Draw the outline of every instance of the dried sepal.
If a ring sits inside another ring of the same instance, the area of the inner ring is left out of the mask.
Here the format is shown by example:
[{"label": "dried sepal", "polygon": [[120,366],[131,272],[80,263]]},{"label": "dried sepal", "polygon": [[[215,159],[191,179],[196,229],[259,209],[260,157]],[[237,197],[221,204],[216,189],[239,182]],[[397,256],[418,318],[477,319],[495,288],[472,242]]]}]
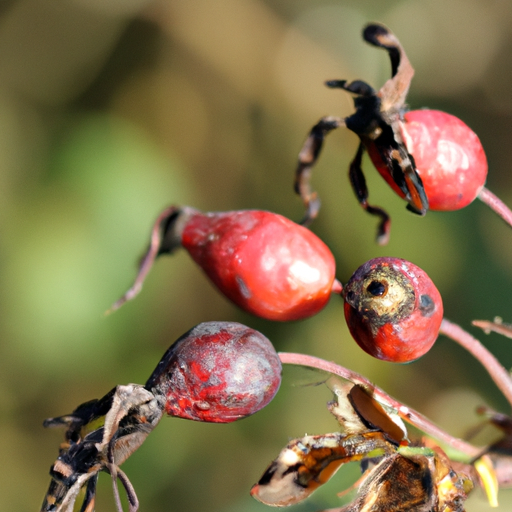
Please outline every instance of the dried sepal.
[{"label": "dried sepal", "polygon": [[344,119],[332,116],[323,117],[311,130],[299,154],[298,163],[295,174],[295,190],[301,197],[307,210],[302,223],[309,224],[318,213],[319,199],[310,186],[311,173],[320,153],[326,135],[334,129],[345,126],[359,136],[361,141],[355,157],[351,163],[349,173],[350,181],[359,203],[367,212],[380,218],[377,234],[377,241],[381,244],[388,243],[390,227],[390,218],[386,211],[369,203],[366,182],[361,166],[363,152],[367,150],[378,170],[395,191],[409,202],[408,207],[413,212],[424,215],[428,209],[428,202],[421,179],[416,170],[413,157],[408,152],[404,142],[400,123],[406,97],[414,72],[405,52],[397,38],[389,29],[379,24],[369,24],[363,31],[363,37],[368,43],[386,50],[390,58],[392,71],[392,77],[377,91],[365,82],[358,80],[349,83],[345,80],[330,80],[325,83],[328,87],[342,89],[354,95],[355,113]]},{"label": "dried sepal", "polygon": [[327,381],[328,386],[334,391],[336,400],[328,404],[329,409],[336,417],[344,432],[305,437],[291,441],[268,467],[259,481],[252,488],[251,495],[263,503],[273,506],[286,506],[298,503],[310,496],[316,489],[330,479],[344,463],[360,461],[368,468],[361,479],[356,496],[352,503],[340,509],[332,509],[338,512],[383,512],[403,510],[438,512],[464,512],[464,502],[473,485],[474,471],[470,465],[452,462],[440,448],[428,441],[418,446],[410,446],[402,431],[397,435],[397,426],[381,404],[375,400],[363,386],[347,384],[332,378]]}]

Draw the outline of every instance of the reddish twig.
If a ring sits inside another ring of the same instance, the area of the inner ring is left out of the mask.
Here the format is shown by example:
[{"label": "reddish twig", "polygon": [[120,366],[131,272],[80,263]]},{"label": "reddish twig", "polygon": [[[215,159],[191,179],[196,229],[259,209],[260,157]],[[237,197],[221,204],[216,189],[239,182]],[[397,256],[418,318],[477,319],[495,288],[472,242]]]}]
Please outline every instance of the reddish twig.
[{"label": "reddish twig", "polygon": [[483,187],[478,195],[478,198],[489,207],[496,213],[510,226],[512,226],[512,212],[509,207],[502,202],[495,194],[490,191],[485,187]]},{"label": "reddish twig", "polygon": [[488,350],[483,346],[481,342],[459,326],[445,319],[443,319],[440,329],[440,334],[443,334],[459,344],[474,356],[484,367],[512,407],[512,379],[510,374]]},{"label": "reddish twig", "polygon": [[473,325],[480,328],[487,334],[491,332],[495,332],[512,339],[512,325],[510,324],[504,323],[500,317],[495,317],[493,321],[480,320],[476,320],[472,321]]}]

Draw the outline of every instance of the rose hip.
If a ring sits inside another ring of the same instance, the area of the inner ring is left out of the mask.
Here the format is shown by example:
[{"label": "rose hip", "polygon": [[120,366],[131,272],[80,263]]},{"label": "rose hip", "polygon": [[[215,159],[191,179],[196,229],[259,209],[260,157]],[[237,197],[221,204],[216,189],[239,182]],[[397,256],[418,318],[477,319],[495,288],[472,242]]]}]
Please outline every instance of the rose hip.
[{"label": "rose hip", "polygon": [[[452,115],[439,111],[425,109],[405,112],[404,121],[399,122],[400,133],[408,152],[413,158],[416,171],[419,176],[431,210],[446,211],[461,209],[474,201],[484,186],[488,169],[487,159],[479,138],[464,122]],[[382,159],[381,154],[373,144],[366,147],[373,164],[384,179],[400,197],[405,198],[407,196],[394,180],[388,164]]]},{"label": "rose hip", "polygon": [[362,349],[372,356],[385,361],[404,363],[417,359],[429,351],[437,338],[443,315],[442,299],[438,290],[425,272],[408,261],[396,258],[385,257],[372,259],[357,269],[344,289],[345,317],[352,336]]},{"label": "rose hip", "polygon": [[185,248],[194,260],[223,294],[238,306],[251,313],[270,320],[287,321],[310,317],[325,307],[332,292],[339,292],[342,286],[335,278],[335,260],[329,248],[311,231],[277,214],[265,211],[247,210],[219,213],[204,213],[185,207],[180,209],[171,207],[161,214],[154,226],[151,245],[143,261],[134,285],[111,309],[116,309],[139,292],[146,275],[158,254],[170,253],[180,246]]},{"label": "rose hip", "polygon": [[146,384],[146,389],[157,395],[165,395],[165,410],[168,415],[200,421],[223,423],[232,422],[255,413],[269,403],[277,392],[281,381],[281,363],[271,342],[260,333],[241,324],[232,322],[206,322],[198,325],[179,338],[167,351]]},{"label": "rose hip", "polygon": [[391,62],[391,76],[378,91],[363,81],[330,80],[326,82],[327,87],[342,89],[354,95],[355,113],[345,118],[330,116],[322,117],[311,130],[299,155],[295,176],[295,190],[301,197],[306,208],[303,223],[309,223],[317,216],[320,204],[316,194],[309,188],[312,169],[318,158],[327,134],[340,127],[345,127],[354,132],[360,140],[356,154],[349,166],[349,176],[352,187],[361,206],[369,213],[380,218],[377,233],[377,243],[386,244],[389,238],[391,220],[385,210],[369,203],[369,193],[362,167],[364,151],[368,153],[377,170],[396,193],[407,201],[407,209],[423,216],[429,209],[449,211],[465,207],[478,197],[512,226],[512,212],[500,199],[485,188],[488,167],[485,153],[478,137],[469,127],[456,117],[436,110],[415,110],[408,113],[405,102],[415,72],[398,38],[382,24],[368,24],[363,31],[363,37],[366,42],[387,51]]},{"label": "rose hip", "polygon": [[465,207],[477,197],[485,183],[488,169],[487,160],[483,147],[478,137],[468,126],[455,116],[437,110],[418,110],[405,113],[405,122],[401,123],[403,138],[409,152],[414,158],[415,164],[424,186],[431,210],[455,210]]},{"label": "rose hip", "polygon": [[192,217],[183,230],[182,245],[218,288],[232,301],[247,311],[267,319],[285,321],[306,318],[316,314],[327,304],[334,284],[335,262],[331,252],[323,242],[309,230],[279,215],[264,211],[251,210],[223,213],[197,214]]}]

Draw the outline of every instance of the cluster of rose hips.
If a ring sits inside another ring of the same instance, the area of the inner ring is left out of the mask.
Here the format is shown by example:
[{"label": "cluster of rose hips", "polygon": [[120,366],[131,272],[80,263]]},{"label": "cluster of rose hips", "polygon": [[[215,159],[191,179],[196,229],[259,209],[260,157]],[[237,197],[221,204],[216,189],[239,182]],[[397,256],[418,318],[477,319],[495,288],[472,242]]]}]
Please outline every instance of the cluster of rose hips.
[{"label": "cluster of rose hips", "polygon": [[[352,336],[365,351],[379,359],[395,362],[410,362],[424,355],[432,346],[438,334],[443,314],[442,300],[439,293],[427,275],[418,267],[397,258],[371,260],[356,271],[344,289],[335,276],[335,259],[326,245],[309,230],[275,213],[254,210],[217,213],[203,213],[188,207],[170,207],[159,216],[153,228],[150,247],[143,259],[134,285],[111,309],[116,309],[136,295],[156,257],[181,247],[185,248],[214,284],[227,298],[248,312],[269,320],[286,321],[305,319],[319,312],[327,303],[331,294],[341,293],[345,301],[345,316]],[[383,243],[389,238],[390,218],[382,208],[370,206],[361,161],[363,150],[367,150],[378,171],[397,193],[406,199],[410,210],[423,215],[429,208],[437,210],[456,210],[468,205],[483,191],[488,168],[485,154],[477,135],[460,120],[443,112],[428,110],[405,112],[405,100],[414,71],[399,41],[386,27],[372,23],[363,30],[363,37],[368,43],[388,50],[392,66],[392,76],[378,92],[363,81],[330,80],[326,85],[342,88],[355,94],[356,112],[347,118],[324,117],[313,127],[300,153],[295,185],[307,208],[303,223],[308,223],[318,214],[319,200],[309,187],[311,169],[318,157],[326,133],[340,126],[346,126],[360,137],[361,143],[349,173],[356,195],[366,210],[382,218],[378,239]]]},{"label": "cluster of rose hips", "polygon": [[[183,247],[223,295],[244,310],[265,319],[284,322],[305,319],[322,311],[333,294],[343,298],[345,318],[351,334],[362,349],[381,360],[403,363],[416,360],[430,350],[443,326],[443,307],[440,293],[424,271],[407,261],[394,257],[376,258],[360,266],[344,286],[336,279],[335,259],[327,245],[310,230],[275,213],[256,210],[204,213],[192,208],[172,206],[160,214],[153,227],[150,245],[142,260],[134,285],[111,307],[113,311],[139,293],[144,280],[157,257]],[[67,442],[52,469],[52,482],[42,510],[62,510],[76,499],[77,492],[86,485],[88,493],[82,509],[86,511],[93,501],[98,470],[111,472],[117,494],[117,476],[124,485],[133,511],[137,505],[135,493],[118,465],[138,447],[164,414],[208,422],[230,422],[256,412],[272,399],[280,384],[280,361],[269,341],[261,334],[238,324],[217,322],[198,326],[184,335],[166,353],[145,386],[118,386],[102,399],[81,405],[70,415],[48,420],[46,426],[65,425]],[[409,210],[422,215],[429,209],[452,210],[466,206],[477,197],[489,198],[484,185],[487,172],[486,156],[476,135],[460,120],[442,112],[424,110],[404,112],[404,105],[413,70],[397,38],[383,26],[372,24],[362,32],[366,41],[389,51],[393,75],[378,92],[364,82],[331,81],[327,84],[355,94],[356,113],[345,119],[326,117],[313,127],[300,154],[295,185],[306,206],[305,224],[318,214],[319,200],[309,187],[310,174],[327,132],[344,125],[359,136],[361,143],[349,170],[350,181],[363,208],[381,219],[378,238],[383,243],[389,238],[390,218],[383,209],[368,204],[368,192],[360,163],[365,149],[381,175],[399,195],[407,200]],[[104,416],[104,425],[90,433],[90,425]]]}]

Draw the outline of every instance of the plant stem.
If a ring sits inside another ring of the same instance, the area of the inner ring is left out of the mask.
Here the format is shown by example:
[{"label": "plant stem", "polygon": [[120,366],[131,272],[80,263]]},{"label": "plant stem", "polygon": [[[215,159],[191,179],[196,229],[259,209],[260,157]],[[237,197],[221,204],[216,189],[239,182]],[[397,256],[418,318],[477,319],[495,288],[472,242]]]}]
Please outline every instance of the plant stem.
[{"label": "plant stem", "polygon": [[499,198],[485,187],[484,186],[478,195],[478,198],[489,207],[496,213],[510,226],[512,226],[512,212],[509,207],[502,202]]},{"label": "plant stem", "polygon": [[456,450],[461,452],[471,457],[475,457],[481,454],[482,450],[462,440],[452,436],[433,423],[426,417],[395,399],[389,395],[382,389],[376,386],[363,376],[351,370],[332,362],[304,354],[279,352],[278,354],[282,363],[287,364],[299,365],[318,369],[336,375],[353,383],[361,385],[370,392],[376,400],[389,407],[395,410],[403,420],[413,425],[422,431],[443,442]]},{"label": "plant stem", "polygon": [[510,374],[488,350],[483,346],[481,342],[459,326],[443,318],[439,332],[456,342],[472,354],[484,367],[512,407],[512,379]]},{"label": "plant stem", "polygon": [[512,325],[510,324],[503,323],[501,317],[495,317],[494,321],[478,320],[473,320],[472,323],[475,326],[481,328],[487,335],[491,332],[495,332],[512,339]]}]

